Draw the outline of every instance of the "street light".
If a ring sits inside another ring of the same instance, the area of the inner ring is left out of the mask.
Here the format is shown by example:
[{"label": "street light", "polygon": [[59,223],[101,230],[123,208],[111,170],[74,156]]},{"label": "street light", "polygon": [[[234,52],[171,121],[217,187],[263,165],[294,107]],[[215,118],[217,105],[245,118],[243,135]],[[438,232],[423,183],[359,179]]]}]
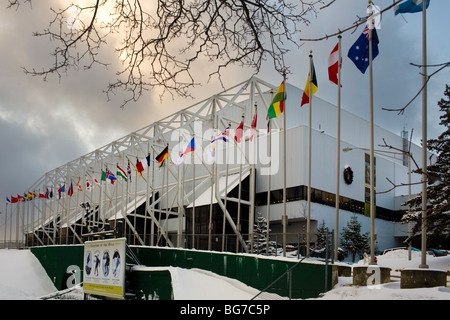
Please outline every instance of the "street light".
[{"label": "street light", "polygon": [[[399,152],[383,150],[372,150],[376,153],[385,156],[390,157],[396,160],[395,155],[408,155],[408,200],[412,199],[411,198],[411,154],[404,152]],[[370,239],[371,255],[371,264],[376,264],[374,261],[374,217],[371,213],[371,235]],[[352,147],[347,147],[342,149],[343,152],[348,152],[356,149],[357,150],[369,151],[369,148],[361,148],[357,147],[351,148]],[[408,247],[408,259],[411,260],[411,244]],[[409,221],[408,226],[408,235],[411,236],[411,225]],[[371,192],[374,187],[371,183]],[[386,154],[391,154],[395,156],[393,157]],[[372,207],[373,203],[370,203],[371,207]]]}]

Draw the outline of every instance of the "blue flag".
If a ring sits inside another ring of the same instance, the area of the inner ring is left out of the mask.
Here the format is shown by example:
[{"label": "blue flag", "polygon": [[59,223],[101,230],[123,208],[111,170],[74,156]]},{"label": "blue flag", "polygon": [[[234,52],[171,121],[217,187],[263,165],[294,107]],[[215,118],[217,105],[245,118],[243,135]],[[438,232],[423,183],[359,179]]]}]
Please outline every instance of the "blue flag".
[{"label": "blue flag", "polygon": [[[349,50],[348,56],[354,63],[357,68],[364,74],[366,70],[369,65],[369,28],[367,25],[363,32],[357,40],[352,46]],[[379,54],[378,46],[379,41],[376,30],[374,27],[372,30],[372,60]]]},{"label": "blue flag", "polygon": [[[411,13],[422,12],[423,10],[423,0],[407,0],[398,5],[396,5],[394,9],[395,15],[397,15],[401,13]],[[426,0],[426,8],[428,8],[430,1],[431,0]]]}]

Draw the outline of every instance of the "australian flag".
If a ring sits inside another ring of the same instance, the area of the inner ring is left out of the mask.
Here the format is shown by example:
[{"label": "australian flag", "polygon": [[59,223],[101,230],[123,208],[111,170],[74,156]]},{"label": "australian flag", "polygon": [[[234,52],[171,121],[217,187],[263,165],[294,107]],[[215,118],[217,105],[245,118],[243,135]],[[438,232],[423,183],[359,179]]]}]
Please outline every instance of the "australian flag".
[{"label": "australian flag", "polygon": [[[369,65],[369,28],[367,25],[363,32],[357,40],[351,47],[348,52],[348,56],[354,63],[359,70],[364,74],[366,70]],[[376,28],[372,28],[372,61],[377,56],[379,52],[378,47],[379,40],[377,35]]]}]

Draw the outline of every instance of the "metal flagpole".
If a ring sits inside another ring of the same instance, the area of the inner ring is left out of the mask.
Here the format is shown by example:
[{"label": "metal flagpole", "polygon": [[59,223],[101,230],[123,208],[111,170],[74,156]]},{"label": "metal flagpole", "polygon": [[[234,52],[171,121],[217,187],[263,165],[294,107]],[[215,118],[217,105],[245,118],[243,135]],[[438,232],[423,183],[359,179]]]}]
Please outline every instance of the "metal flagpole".
[{"label": "metal flagpole", "polygon": [[[148,162],[147,167],[147,171],[146,188],[146,193],[145,198],[146,196],[145,205],[144,224],[144,234],[143,238],[144,244],[146,243],[147,229],[147,218],[149,206],[149,176],[150,166]],[[149,159],[151,159],[150,156],[150,142],[148,142],[147,145],[147,150]]]},{"label": "metal flagpole", "polygon": [[151,184],[152,192],[152,203],[151,210],[153,210],[151,222],[151,234],[150,245],[152,246],[154,245],[155,231],[155,221],[154,223],[155,217],[155,199],[156,195],[154,185],[155,187],[155,161],[153,160],[155,156],[155,151],[153,146],[152,145],[153,157],[151,163],[152,161],[152,180]]},{"label": "metal flagpole", "polygon": [[193,175],[193,197],[192,216],[192,248],[195,248],[194,243],[195,245],[195,202],[196,198],[195,191],[196,187],[195,174],[195,149],[193,153],[192,151],[192,155]]},{"label": "metal flagpole", "polygon": [[420,268],[427,268],[426,259],[427,251],[426,253],[427,240],[426,238],[427,228],[426,224],[427,220],[427,50],[426,27],[426,2],[422,0],[422,5],[423,9],[422,14],[423,19],[422,38],[422,69],[423,67],[422,76],[423,89],[422,96],[422,214],[421,237],[421,261]]},{"label": "metal flagpole", "polygon": [[[4,248],[6,248],[7,238],[7,221],[8,209],[7,211],[8,207],[8,205],[7,203],[5,210],[5,226],[4,243]],[[12,201],[10,204],[10,208],[12,205]],[[11,202],[12,200],[12,195],[11,197]]]},{"label": "metal flagpole", "polygon": [[340,187],[340,138],[341,130],[340,126],[341,116],[341,40],[342,36],[340,34],[338,37],[338,79],[337,110],[337,120],[336,153],[336,184],[335,207],[335,220],[334,243],[334,261],[338,261],[338,250],[339,228],[339,219]]},{"label": "metal flagpole", "polygon": [[[225,179],[225,194],[224,205],[225,209],[227,208],[228,190],[228,182],[229,166],[228,155],[229,157],[228,150],[228,144],[225,150],[225,164],[226,168]],[[226,212],[223,212],[223,218],[222,239],[222,251],[225,251],[225,241],[226,221]],[[236,237],[236,249],[238,245],[238,237]],[[229,121],[228,127],[231,127],[231,123]]]},{"label": "metal flagpole", "polygon": [[[8,248],[9,250],[12,243],[12,226],[13,218],[13,214],[12,205],[10,208],[10,219],[9,236],[9,241],[7,249]],[[15,207],[16,210],[16,212],[19,204],[18,201]],[[11,196],[12,198],[12,195]]]},{"label": "metal flagpole", "polygon": [[369,167],[370,171],[370,265],[376,265],[374,253],[375,227],[374,229],[375,200],[374,183],[375,185],[374,168],[374,127],[373,104],[373,73],[372,62],[373,56],[372,47],[372,40],[374,24],[373,21],[373,13],[372,9],[371,2],[369,2],[369,12],[370,12],[368,32],[369,34],[369,85],[370,89],[369,93],[370,99],[370,163]]},{"label": "metal flagpole", "polygon": [[[212,224],[213,202],[213,194],[214,190],[212,190],[216,187],[217,189],[216,181],[218,164],[216,160],[217,158],[217,154],[215,154],[215,162],[214,160],[212,164],[211,179],[211,186],[209,215],[208,232],[208,250],[211,250],[211,240]],[[211,115],[212,119],[213,127],[217,128],[218,126],[218,120],[216,120],[215,116],[216,100],[214,99],[212,103],[212,111]]]},{"label": "metal flagpole", "polygon": [[[136,175],[135,183],[134,196],[134,212],[133,225],[135,232],[137,232],[136,225],[137,204],[137,195],[138,197],[137,188],[137,184],[138,176],[141,176],[139,172]],[[136,235],[133,235],[133,243],[135,246],[136,242]],[[136,162],[136,167],[137,165],[137,160]],[[130,233],[131,235],[131,232]]]},{"label": "metal flagpole", "polygon": [[306,257],[309,257],[310,245],[310,226],[311,192],[311,145],[312,123],[312,79],[313,75],[312,70],[312,52],[311,50],[309,56],[310,60],[309,77],[309,120],[308,131],[309,129],[308,138],[308,179],[307,210],[306,243]]},{"label": "metal flagpole", "polygon": [[[269,255],[269,251],[270,231],[270,207],[271,203],[270,202],[271,197],[270,193],[271,177],[271,144],[272,138],[270,126],[270,118],[268,121],[268,129],[269,133],[268,146],[269,158],[268,169],[269,167],[268,179],[267,206],[267,228],[266,251],[266,255]],[[271,92],[271,98],[273,101],[273,92]]]},{"label": "metal flagpole", "polygon": [[[287,227],[286,204],[286,114],[287,110],[286,105],[284,105],[283,112],[284,113],[283,118],[283,215],[282,219],[283,231],[283,257],[287,256],[286,255],[286,232]],[[285,72],[283,72],[283,76],[284,90],[283,94],[285,94],[286,88],[286,76]]]}]

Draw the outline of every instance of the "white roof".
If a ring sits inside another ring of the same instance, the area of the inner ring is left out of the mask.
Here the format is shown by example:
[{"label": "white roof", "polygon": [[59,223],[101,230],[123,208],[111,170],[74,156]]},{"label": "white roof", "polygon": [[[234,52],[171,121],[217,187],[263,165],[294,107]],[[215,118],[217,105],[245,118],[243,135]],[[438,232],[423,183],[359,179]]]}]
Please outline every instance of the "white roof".
[{"label": "white roof", "polygon": [[[211,202],[211,186],[200,195],[196,198],[195,203],[195,207],[200,206],[209,205]],[[233,190],[239,183],[239,173],[240,172],[228,175],[228,182],[227,193]],[[219,179],[218,183],[219,187],[218,193],[221,199],[225,198],[226,175]],[[212,186],[214,194],[213,195],[212,204],[218,203],[215,196],[216,188],[216,183]],[[242,172],[241,181],[245,179],[250,173],[250,170],[245,170],[247,171]],[[186,207],[188,208],[193,208],[193,202]]]}]

